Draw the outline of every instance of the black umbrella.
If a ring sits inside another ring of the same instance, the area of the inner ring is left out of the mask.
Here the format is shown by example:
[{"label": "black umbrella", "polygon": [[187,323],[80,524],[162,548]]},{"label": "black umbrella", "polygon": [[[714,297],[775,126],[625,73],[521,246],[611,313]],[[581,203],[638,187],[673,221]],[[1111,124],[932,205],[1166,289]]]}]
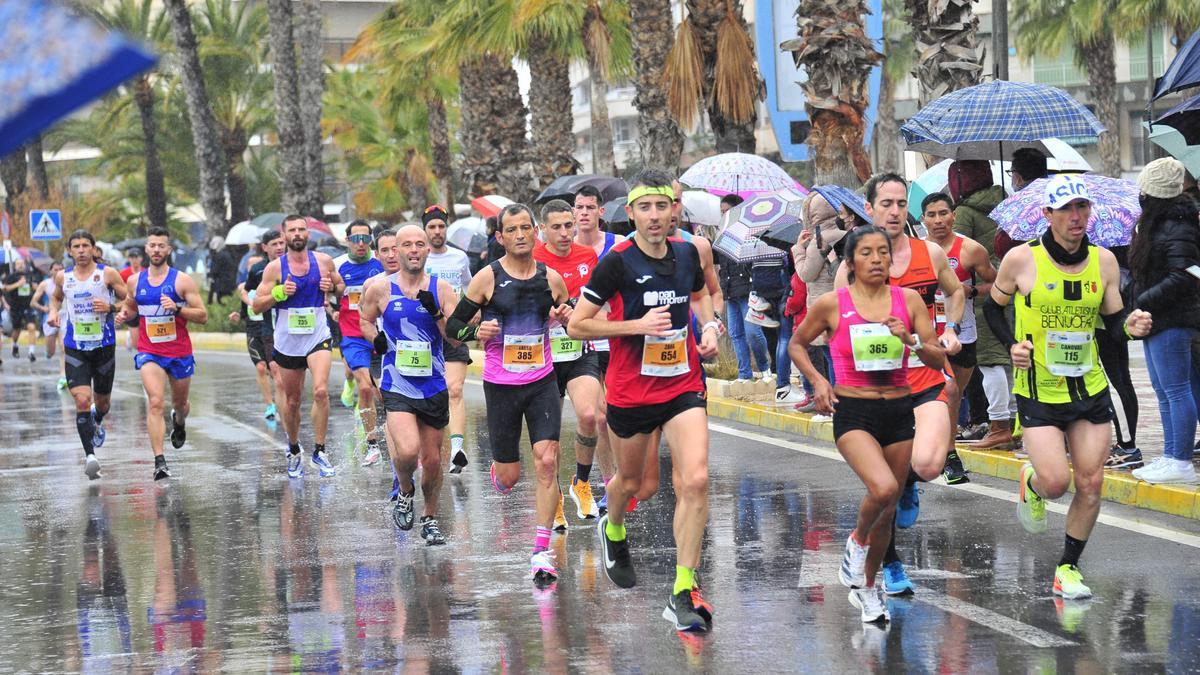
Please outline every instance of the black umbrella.
[{"label": "black umbrella", "polygon": [[1157,100],[1174,92],[1200,85],[1200,31],[1196,31],[1180,49],[1162,76],[1156,79],[1154,94],[1151,101]]},{"label": "black umbrella", "polygon": [[604,212],[603,220],[611,224],[629,223],[629,218],[625,209],[626,203],[626,197],[623,195],[618,198],[611,200],[604,204]]},{"label": "black umbrella", "polygon": [[779,222],[759,236],[763,240],[770,245],[789,250],[796,242],[804,225],[802,221],[796,220]]},{"label": "black umbrella", "polygon": [[1154,124],[1162,124],[1174,128],[1182,135],[1189,145],[1200,145],[1200,94],[1184,102],[1165,113],[1154,121]]},{"label": "black umbrella", "polygon": [[623,179],[606,176],[591,174],[562,176],[554,181],[534,200],[539,204],[547,202],[553,199],[563,199],[572,203],[576,192],[587,184],[600,191],[602,201],[608,201],[625,196],[628,192],[628,187]]}]

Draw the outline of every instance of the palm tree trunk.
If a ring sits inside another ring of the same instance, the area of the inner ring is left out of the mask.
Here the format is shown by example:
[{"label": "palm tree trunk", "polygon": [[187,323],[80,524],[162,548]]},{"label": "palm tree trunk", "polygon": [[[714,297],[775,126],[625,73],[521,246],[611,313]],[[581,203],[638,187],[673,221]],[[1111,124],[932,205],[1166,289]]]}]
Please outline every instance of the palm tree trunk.
[{"label": "palm tree trunk", "polygon": [[321,0],[300,0],[296,29],[300,65],[299,69],[300,117],[303,135],[306,181],[300,213],[323,220],[323,189],[324,177],[322,151],[323,135],[321,128],[322,108],[322,99],[324,91],[323,52],[322,34],[323,30],[323,15],[321,9]]},{"label": "palm tree trunk", "polygon": [[884,67],[881,78],[880,89],[877,105],[877,118],[874,130],[874,140],[876,151],[876,167],[878,171],[895,173],[900,171],[900,150],[899,127],[895,118],[895,84]]},{"label": "palm tree trunk", "polygon": [[217,124],[210,104],[203,77],[196,38],[192,26],[192,19],[185,0],[165,0],[177,48],[181,74],[187,102],[189,118],[194,140],[194,150],[200,178],[200,200],[205,216],[207,234],[211,236],[224,233],[227,229],[225,194],[225,166]]},{"label": "palm tree trunk", "polygon": [[460,96],[461,100],[460,141],[463,152],[463,176],[470,186],[470,195],[474,197],[490,194],[501,194],[522,203],[534,197],[532,169],[529,162],[529,147],[526,135],[526,108],[520,96],[516,74],[507,58],[486,55],[460,64]]},{"label": "palm tree trunk", "polygon": [[915,34],[917,58],[913,73],[919,83],[919,106],[921,107],[947,93],[978,84],[983,70],[977,36],[978,18],[973,12],[971,0],[951,0],[935,3],[924,0],[905,0]]},{"label": "palm tree trunk", "polygon": [[635,79],[635,106],[639,112],[638,122],[640,159],[643,168],[663,169],[673,174],[677,173],[685,139],[682,132],[667,110],[666,89],[662,85],[663,69],[670,46],[669,36],[673,25],[670,0],[629,0],[631,20],[630,25],[634,51]]},{"label": "palm tree trunk", "polygon": [[573,158],[573,117],[571,111],[571,91],[568,59],[549,49],[533,48],[528,55],[530,74],[529,96],[534,169],[538,180],[539,192],[560,176],[577,173],[580,164]]},{"label": "palm tree trunk", "polygon": [[42,137],[39,133],[27,145],[29,169],[29,176],[36,194],[39,199],[45,200],[49,198],[49,184],[43,152]]},{"label": "palm tree trunk", "polygon": [[1076,45],[1077,53],[1088,76],[1091,91],[1090,95],[1096,107],[1096,113],[1099,120],[1109,131],[1099,136],[1098,145],[1101,161],[1101,173],[1115,178],[1121,174],[1120,152],[1118,132],[1120,121],[1117,93],[1113,37],[1111,33],[1106,33],[1094,40]]},{"label": "palm tree trunk", "polygon": [[298,72],[293,35],[292,0],[267,0],[274,85],[279,164],[281,169],[282,209],[289,213],[297,213],[305,198],[307,175],[303,128],[300,116],[300,101],[298,83]]},{"label": "palm tree trunk", "polygon": [[453,171],[447,114],[444,101],[436,95],[430,97],[426,102],[432,164],[432,171],[442,192],[442,198],[450,218],[454,220],[453,205],[455,200],[454,196]]},{"label": "palm tree trunk", "polygon": [[606,64],[602,64],[593,44],[587,37],[592,33],[594,22],[603,22],[599,7],[595,2],[590,2],[585,12],[582,27],[583,43],[589,71],[590,101],[590,130],[594,173],[618,176],[613,145],[613,140],[606,99],[609,84],[605,75],[607,71]]},{"label": "palm tree trunk", "polygon": [[240,223],[250,218],[249,213],[244,154],[248,146],[248,139],[245,131],[239,128],[223,130],[223,147],[227,170],[227,181],[230,205],[230,223]]},{"label": "palm tree trunk", "polygon": [[154,117],[154,92],[149,78],[144,76],[137,79],[134,84],[134,95],[139,114],[143,137],[143,151],[145,166],[146,216],[150,227],[167,227],[167,203],[164,181],[164,175],[157,145],[157,136],[156,121]]},{"label": "palm tree trunk", "polygon": [[[740,124],[726,118],[719,109],[713,95],[717,60],[718,26],[727,14],[726,0],[687,0],[688,18],[695,28],[704,65],[703,94],[709,121],[718,153],[733,152],[754,153],[756,145],[754,129],[757,121],[757,110],[748,122]],[[745,29],[746,25],[742,15],[741,1],[736,0],[732,3],[734,13]]]},{"label": "palm tree trunk", "polygon": [[0,178],[3,182],[6,192],[5,208],[11,214],[16,214],[19,200],[27,188],[27,170],[26,151],[24,145],[14,150],[7,155],[0,159]]}]

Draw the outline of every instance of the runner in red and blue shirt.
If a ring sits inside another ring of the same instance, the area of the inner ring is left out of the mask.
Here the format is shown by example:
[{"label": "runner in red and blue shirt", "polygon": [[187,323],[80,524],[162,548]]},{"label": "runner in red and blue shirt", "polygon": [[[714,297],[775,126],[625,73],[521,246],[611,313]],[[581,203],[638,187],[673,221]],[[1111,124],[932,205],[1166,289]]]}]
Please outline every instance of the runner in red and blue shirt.
[{"label": "runner in red and blue shirt", "polygon": [[[334,260],[334,266],[344,281],[345,288],[339,299],[338,321],[341,334],[340,350],[344,361],[352,376],[345,386],[350,387],[352,382],[358,393],[357,410],[366,433],[367,450],[361,465],[370,467],[381,459],[381,447],[379,443],[375,409],[376,388],[371,375],[372,360],[374,356],[371,343],[365,339],[359,325],[359,304],[367,280],[384,271],[383,265],[372,254],[372,227],[364,220],[355,220],[347,228],[348,252]],[[348,398],[343,391],[343,402]]]}]

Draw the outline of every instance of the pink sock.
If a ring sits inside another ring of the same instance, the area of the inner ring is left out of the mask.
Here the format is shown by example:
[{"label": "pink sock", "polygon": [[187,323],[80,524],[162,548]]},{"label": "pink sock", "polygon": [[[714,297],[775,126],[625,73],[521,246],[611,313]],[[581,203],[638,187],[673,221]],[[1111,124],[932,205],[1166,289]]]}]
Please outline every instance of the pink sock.
[{"label": "pink sock", "polygon": [[534,552],[537,553],[548,549],[551,535],[551,530],[549,528],[538,526],[536,529]]}]

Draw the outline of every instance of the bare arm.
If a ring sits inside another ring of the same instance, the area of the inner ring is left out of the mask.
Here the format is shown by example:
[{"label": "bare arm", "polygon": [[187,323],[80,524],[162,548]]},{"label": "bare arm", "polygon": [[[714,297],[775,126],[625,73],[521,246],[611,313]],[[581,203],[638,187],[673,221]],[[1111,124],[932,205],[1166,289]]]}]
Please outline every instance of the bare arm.
[{"label": "bare arm", "polygon": [[992,265],[986,250],[983,246],[973,241],[966,241],[963,246],[967,251],[966,255],[968,267],[975,276],[976,295],[986,297],[990,292],[991,287],[997,276],[996,270]]},{"label": "bare arm", "polygon": [[[934,325],[930,318],[924,302],[916,291],[909,289],[905,289],[904,294],[911,324],[916,334],[920,337],[922,344],[920,349],[916,350],[921,360],[925,365],[934,369],[941,369],[945,361],[945,351],[938,339]],[[909,347],[913,346],[906,342]]]},{"label": "bare arm", "polygon": [[49,303],[43,304],[39,301],[46,297],[47,280],[43,280],[36,289],[31,299],[31,307],[41,312],[48,313],[49,311]]},{"label": "bare arm", "polygon": [[705,281],[711,300],[712,310],[723,311],[724,307],[723,293],[720,287],[719,278],[714,265],[714,257],[711,243],[705,238],[700,236],[695,236],[692,241],[697,250],[704,273]]},{"label": "bare arm", "polygon": [[439,306],[441,309],[442,317],[438,322],[439,329],[444,337],[450,340],[456,345],[460,343],[452,338],[447,334],[446,324],[447,318],[454,313],[458,302],[458,297],[450,283],[444,280],[439,279],[437,289]]},{"label": "bare arm", "polygon": [[924,242],[930,252],[932,261],[938,277],[939,285],[946,298],[946,313],[948,321],[956,323],[961,322],[965,308],[965,291],[954,270],[950,268],[947,257],[943,249],[936,244]]},{"label": "bare arm", "polygon": [[369,342],[373,342],[379,332],[376,322],[381,314],[381,299],[387,290],[387,285],[378,283],[367,283],[360,301],[360,313],[359,326],[364,338]]},{"label": "bare arm", "polygon": [[832,327],[831,320],[837,308],[837,293],[827,293],[822,295],[810,306],[803,322],[797,327],[788,343],[788,354],[792,361],[814,388],[814,399],[820,412],[831,412],[836,401],[831,386],[826,378],[817,370],[809,357],[807,350],[812,342]]},{"label": "bare arm", "polygon": [[124,300],[127,295],[127,287],[125,283],[121,278],[119,273],[113,267],[105,267],[105,281],[112,291],[115,298],[119,301]]},{"label": "bare arm", "polygon": [[269,263],[264,270],[261,281],[251,305],[251,309],[257,314],[264,314],[279,302],[273,297],[272,292],[275,286],[279,285],[281,269],[278,259]]}]

